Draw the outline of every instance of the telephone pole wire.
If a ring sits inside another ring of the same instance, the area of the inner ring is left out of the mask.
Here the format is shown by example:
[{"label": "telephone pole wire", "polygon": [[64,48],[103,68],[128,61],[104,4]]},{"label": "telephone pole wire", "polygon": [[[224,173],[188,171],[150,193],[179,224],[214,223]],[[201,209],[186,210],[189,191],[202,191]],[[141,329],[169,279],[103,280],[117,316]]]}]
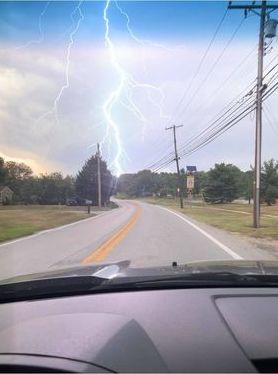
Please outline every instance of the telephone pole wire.
[{"label": "telephone pole wire", "polygon": [[100,151],[99,142],[97,145],[97,155],[96,153],[97,159],[97,165],[98,187],[98,206],[100,209],[102,205],[101,188],[101,177],[100,160]]},{"label": "telephone pole wire", "polygon": [[178,177],[178,183],[180,202],[180,206],[183,210],[184,205],[183,204],[183,186],[181,178],[180,170],[179,165],[179,159],[177,150],[176,133],[176,129],[182,127],[183,127],[183,125],[179,125],[179,126],[174,125],[170,127],[165,128],[167,129],[165,130],[173,130],[174,145],[175,157],[177,171]]}]

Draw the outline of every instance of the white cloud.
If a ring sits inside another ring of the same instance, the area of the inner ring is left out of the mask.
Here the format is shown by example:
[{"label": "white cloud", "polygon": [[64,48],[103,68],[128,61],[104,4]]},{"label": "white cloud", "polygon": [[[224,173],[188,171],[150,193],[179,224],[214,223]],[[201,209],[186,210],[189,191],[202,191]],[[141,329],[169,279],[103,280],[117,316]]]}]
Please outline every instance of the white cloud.
[{"label": "white cloud", "polygon": [[[91,144],[101,141],[105,133],[105,125],[101,106],[111,90],[117,85],[118,77],[111,65],[107,50],[83,45],[73,47],[70,68],[70,88],[65,90],[58,107],[59,124],[52,113],[39,118],[53,109],[54,100],[65,81],[65,48],[38,46],[22,50],[12,50],[0,54],[0,148],[5,157],[25,160],[38,171],[58,169],[67,172],[75,173],[92,151]],[[128,171],[135,171],[158,159],[168,152],[171,146],[170,134],[165,132],[164,127],[169,124],[166,118],[161,115],[157,103],[161,101],[164,114],[170,117],[195,71],[205,46],[200,44],[193,44],[173,51],[149,47],[119,46],[117,53],[123,67],[140,82],[149,83],[163,89],[165,98],[160,97],[159,92],[148,89],[138,88],[132,92],[134,101],[146,119],[146,123],[142,123],[124,106],[120,104],[113,109],[113,115],[118,124],[123,145],[127,156],[123,163],[123,170]],[[185,125],[178,135],[180,145],[205,126],[212,118],[252,80],[256,71],[256,52],[225,85],[221,85],[237,65],[254,46],[250,44],[233,44],[185,113],[176,120]],[[254,122],[246,119],[223,137],[183,162],[196,164],[200,168],[207,168],[217,161],[229,161],[246,168],[253,160],[254,134]],[[205,78],[207,73],[224,46],[219,45],[214,48],[188,94],[186,102]],[[271,128],[264,125],[264,146],[263,154],[265,158],[277,157],[277,141]],[[272,105],[273,112],[278,119],[278,109]],[[104,155],[108,159],[107,148],[103,147]],[[141,135],[145,125],[145,136]]]}]

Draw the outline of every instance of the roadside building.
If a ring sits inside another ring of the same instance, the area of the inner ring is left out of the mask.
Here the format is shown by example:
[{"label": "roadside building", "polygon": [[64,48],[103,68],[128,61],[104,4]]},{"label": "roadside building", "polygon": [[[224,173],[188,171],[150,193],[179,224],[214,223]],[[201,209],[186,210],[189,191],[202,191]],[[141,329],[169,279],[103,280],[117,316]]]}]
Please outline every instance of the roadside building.
[{"label": "roadside building", "polygon": [[3,205],[8,204],[12,202],[13,195],[13,191],[7,186],[0,186],[0,205]]}]

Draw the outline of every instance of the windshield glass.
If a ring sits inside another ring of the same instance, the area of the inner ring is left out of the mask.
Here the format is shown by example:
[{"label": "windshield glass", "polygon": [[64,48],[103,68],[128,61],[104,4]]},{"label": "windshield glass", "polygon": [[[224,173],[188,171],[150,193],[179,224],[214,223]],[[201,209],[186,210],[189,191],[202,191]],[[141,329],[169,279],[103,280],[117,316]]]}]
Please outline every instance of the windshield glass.
[{"label": "windshield glass", "polygon": [[195,270],[224,274],[266,272],[263,262],[272,261],[272,271],[278,258],[278,156],[277,152],[278,130],[277,88],[278,80],[277,11],[271,7],[264,10],[239,7],[224,1],[80,1],[0,1],[0,89],[1,93],[0,118],[0,280],[37,273],[50,277],[76,274],[68,269],[90,270],[90,274],[101,271],[103,264],[125,263],[101,274],[124,277],[123,268],[137,268],[136,276],[155,275],[159,268],[177,269],[182,265],[207,262],[187,268],[187,274]]}]

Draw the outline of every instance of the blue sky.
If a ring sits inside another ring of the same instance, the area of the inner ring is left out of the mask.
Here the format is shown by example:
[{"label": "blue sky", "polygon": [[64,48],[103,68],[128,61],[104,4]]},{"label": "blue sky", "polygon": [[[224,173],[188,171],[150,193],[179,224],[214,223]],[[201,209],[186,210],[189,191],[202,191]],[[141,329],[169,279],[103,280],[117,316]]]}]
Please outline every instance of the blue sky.
[{"label": "blue sky", "polygon": [[[115,173],[135,171],[145,167],[171,150],[172,140],[165,128],[173,118],[176,106],[188,86],[220,20],[226,10],[227,2],[151,1],[120,1],[121,13],[113,1],[109,3],[107,14],[109,21],[109,37],[113,50],[105,38],[106,24],[104,18],[105,1],[97,2],[83,2],[78,9],[78,2],[26,2],[0,1],[0,92],[2,99],[0,107],[0,154],[8,159],[16,159],[30,164],[36,172],[59,170],[65,173],[75,173],[86,159],[95,151],[95,143],[101,142],[103,155]],[[181,111],[221,55],[217,65],[188,109],[177,118],[177,124],[185,125],[179,132],[178,142],[181,146],[189,136],[202,130],[206,124],[256,76],[256,49],[259,17],[252,15],[245,20],[227,49],[225,45],[243,18],[243,11],[228,11],[225,19],[200,71],[181,106]],[[207,169],[217,162],[232,162],[246,170],[253,161],[254,144],[253,137],[254,118],[250,117],[221,138],[182,162],[198,165],[198,169]],[[277,157],[277,135],[275,130],[266,123],[264,129],[263,158]],[[268,103],[274,122],[278,116],[274,97]],[[272,49],[265,59],[267,64],[277,53],[277,38]],[[133,36],[128,30],[126,17],[123,12],[128,15]],[[109,104],[109,98],[116,93],[117,98]],[[108,113],[104,111],[108,102]]]},{"label": "blue sky", "polygon": [[[129,14],[134,32],[145,38],[150,38],[159,40],[184,41],[199,39],[205,40],[209,38],[214,31],[227,6],[227,2],[221,1],[197,1],[193,2],[185,1],[170,2],[166,1],[136,1],[132,2],[120,1],[121,7]],[[38,21],[40,14],[48,3],[43,1],[28,1],[10,2],[0,1],[0,36],[1,40],[7,40],[11,43],[23,42],[33,38],[38,32]],[[63,36],[65,32],[71,25],[70,15],[77,3],[73,1],[51,1],[43,19],[42,26],[46,35],[46,41],[51,43]],[[105,2],[84,1],[82,7],[85,17],[84,22],[80,29],[79,37],[84,42],[96,42],[103,38],[103,23],[101,18]],[[243,11],[230,11],[220,37],[224,38],[243,15]],[[123,19],[112,2],[109,11],[116,36],[123,31]],[[257,17],[253,17],[241,38],[252,38],[258,22]]]}]

